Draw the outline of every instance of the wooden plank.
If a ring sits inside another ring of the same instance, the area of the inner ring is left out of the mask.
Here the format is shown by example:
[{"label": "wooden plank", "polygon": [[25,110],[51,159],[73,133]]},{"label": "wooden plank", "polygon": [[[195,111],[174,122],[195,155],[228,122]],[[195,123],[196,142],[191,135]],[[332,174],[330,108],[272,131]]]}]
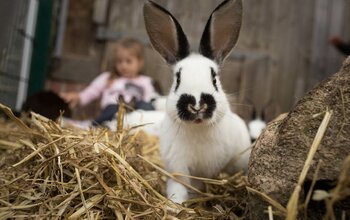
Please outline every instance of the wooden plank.
[{"label": "wooden plank", "polygon": [[160,84],[162,94],[168,94],[169,91],[172,83],[173,77],[173,75],[170,68],[161,57],[158,53],[157,53],[150,47],[146,47],[145,54],[145,65],[144,74],[152,77],[156,82]]},{"label": "wooden plank", "polygon": [[105,24],[107,20],[108,10],[109,0],[95,0],[94,4],[93,15],[93,19],[94,23],[101,25]]},{"label": "wooden plank", "polygon": [[298,2],[304,6],[299,9],[302,16],[298,16],[297,21],[299,27],[298,32],[298,39],[296,40],[298,45],[296,45],[297,49],[297,54],[295,55],[298,59],[298,62],[293,64],[297,67],[295,74],[296,76],[293,96],[294,97],[293,104],[303,97],[308,88],[307,87],[307,83],[306,78],[311,76],[310,68],[311,48],[313,31],[315,7],[315,0],[304,1],[300,0]]},{"label": "wooden plank", "polygon": [[243,64],[242,60],[237,60],[231,59],[226,61],[221,71],[219,76],[224,90],[226,93],[228,98],[231,105],[231,109],[234,111],[239,113],[243,111],[243,113],[245,109],[241,109],[242,105],[240,104],[242,104],[238,99],[239,95],[245,92],[241,90],[240,84],[241,86]]},{"label": "wooden plank", "polygon": [[94,34],[93,23],[91,22],[92,18],[93,5],[94,1],[92,0],[73,0],[69,2],[69,7],[67,20],[67,24],[64,42],[64,47],[63,54],[67,54],[88,55],[93,52],[94,46]]},{"label": "wooden plank", "polygon": [[271,84],[273,85],[270,90],[270,96],[273,102],[277,102],[281,105],[285,106],[284,100],[283,87],[285,83],[283,80],[283,75],[286,74],[286,70],[285,66],[287,61],[288,61],[289,55],[287,51],[288,41],[289,35],[288,31],[289,27],[288,22],[288,18],[287,16],[289,9],[287,11],[288,4],[289,3],[285,1],[275,0],[271,2],[272,9],[270,13],[271,19],[270,24],[271,22],[272,29],[270,35],[269,51],[270,55],[270,59],[269,68],[272,79],[271,80]]},{"label": "wooden plank", "polygon": [[324,78],[326,66],[327,52],[328,33],[331,1],[329,0],[317,0],[315,7],[315,13],[314,22],[315,20],[313,31],[312,47],[311,66],[311,71],[312,75],[308,79],[308,88],[314,87],[317,82]]},{"label": "wooden plank", "polygon": [[96,57],[83,56],[75,55],[64,55],[61,60],[58,67],[51,73],[51,77],[55,79],[66,80],[71,82],[84,83],[88,83],[96,77],[100,72],[100,60]]},{"label": "wooden plank", "polygon": [[251,118],[251,113],[253,109],[256,106],[255,99],[253,96],[253,91],[256,89],[255,86],[256,73],[258,69],[257,60],[253,59],[248,59],[244,61],[242,69],[242,74],[240,84],[240,89],[237,102],[242,106],[237,106],[237,112],[238,110],[240,116],[246,120],[250,120]]},{"label": "wooden plank", "polygon": [[[345,5],[347,0],[332,0],[332,4],[330,10],[330,23],[329,28],[328,39],[332,37],[333,36],[344,36],[344,31],[343,27],[345,22],[344,17],[345,19]],[[341,65],[343,59],[343,55],[332,46],[328,43],[327,54],[327,58],[326,63],[327,61],[327,67],[324,74],[324,78],[332,74],[336,73]]]},{"label": "wooden plank", "polygon": [[[284,52],[289,56],[282,58],[286,60],[284,71],[285,72],[281,89],[282,94],[281,97],[284,103],[281,107],[286,110],[295,104],[305,93],[305,87],[304,80],[299,80],[299,78],[303,78],[308,75],[309,69],[310,51],[313,21],[314,1],[306,1],[298,0],[287,6],[289,7],[288,21],[288,40],[286,43],[287,51]],[[300,7],[301,4],[304,7]]]},{"label": "wooden plank", "polygon": [[350,42],[350,27],[349,23],[350,19],[350,1],[346,1],[345,5],[344,10],[346,13],[344,15],[344,21],[346,22],[343,22],[343,27],[342,27],[344,31],[344,36],[343,36],[346,41]]}]

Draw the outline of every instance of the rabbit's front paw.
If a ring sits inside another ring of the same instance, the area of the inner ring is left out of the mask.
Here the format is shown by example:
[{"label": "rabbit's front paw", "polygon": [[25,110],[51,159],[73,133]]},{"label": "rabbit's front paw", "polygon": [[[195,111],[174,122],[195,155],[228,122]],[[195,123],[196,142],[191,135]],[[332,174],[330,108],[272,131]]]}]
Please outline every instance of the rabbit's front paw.
[{"label": "rabbit's front paw", "polygon": [[185,201],[188,200],[188,193],[186,187],[183,185],[170,179],[167,184],[167,195],[170,200],[176,203],[181,204]]}]

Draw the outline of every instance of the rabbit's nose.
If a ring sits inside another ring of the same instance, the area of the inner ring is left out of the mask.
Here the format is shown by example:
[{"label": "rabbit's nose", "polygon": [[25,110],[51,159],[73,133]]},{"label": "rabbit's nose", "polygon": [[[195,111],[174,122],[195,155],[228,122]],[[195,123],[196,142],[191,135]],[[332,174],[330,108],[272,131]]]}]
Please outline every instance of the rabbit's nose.
[{"label": "rabbit's nose", "polygon": [[200,97],[200,99],[199,103],[201,110],[201,111],[199,112],[204,114],[204,118],[210,118],[212,117],[215,110],[217,106],[216,106],[217,104],[213,95],[205,93],[202,93]]},{"label": "rabbit's nose", "polygon": [[187,109],[187,110],[193,114],[203,113],[208,109],[208,105],[205,103],[202,104],[198,107],[196,107],[196,106],[192,104],[188,104]]},{"label": "rabbit's nose", "polygon": [[200,109],[195,107],[194,105],[190,104],[188,104],[187,109],[187,110],[193,114],[195,114],[199,112],[200,110]]},{"label": "rabbit's nose", "polygon": [[177,108],[178,117],[183,120],[188,121],[193,121],[199,118],[202,119],[208,119],[212,117],[214,112],[216,108],[216,103],[215,99],[212,95],[204,93],[200,94],[200,98],[199,103],[193,95],[187,94],[182,94],[179,99],[176,106]]},{"label": "rabbit's nose", "polygon": [[179,118],[186,121],[190,121],[194,120],[196,114],[197,115],[198,110],[196,107],[196,99],[193,95],[187,94],[182,94],[177,102],[177,105],[176,105],[178,113]]}]

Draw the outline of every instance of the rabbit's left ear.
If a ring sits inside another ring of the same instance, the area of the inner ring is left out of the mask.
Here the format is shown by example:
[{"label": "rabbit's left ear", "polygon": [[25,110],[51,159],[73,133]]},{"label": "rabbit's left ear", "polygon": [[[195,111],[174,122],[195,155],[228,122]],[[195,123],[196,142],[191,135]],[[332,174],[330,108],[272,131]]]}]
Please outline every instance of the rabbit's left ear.
[{"label": "rabbit's left ear", "polygon": [[225,0],[213,11],[207,23],[201,39],[200,46],[200,53],[205,56],[216,61],[219,64],[223,62],[237,42],[241,26],[242,18],[242,0]]},{"label": "rabbit's left ear", "polygon": [[159,5],[151,1],[147,1],[144,6],[144,16],[146,29],[153,47],[159,52],[168,63],[173,64],[189,55],[189,44],[187,38],[184,33],[180,25],[173,15],[165,9]]}]

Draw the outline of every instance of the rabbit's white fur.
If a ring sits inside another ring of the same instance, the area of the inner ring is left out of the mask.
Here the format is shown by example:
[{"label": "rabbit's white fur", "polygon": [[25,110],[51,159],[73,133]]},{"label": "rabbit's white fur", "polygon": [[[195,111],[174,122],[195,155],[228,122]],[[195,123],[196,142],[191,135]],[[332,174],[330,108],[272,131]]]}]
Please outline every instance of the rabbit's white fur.
[{"label": "rabbit's white fur", "polygon": [[[199,54],[193,54],[178,63],[172,68],[176,73],[181,67],[181,82],[178,90],[174,92],[174,83],[168,97],[167,106],[167,114],[162,124],[162,131],[160,139],[161,143],[161,155],[165,163],[166,168],[169,172],[173,172],[196,176],[207,177],[213,177],[227,166],[229,172],[247,168],[249,153],[250,140],[248,131],[245,122],[238,116],[231,112],[228,100],[222,89],[219,80],[217,83],[218,91],[215,91],[210,76],[210,66],[216,71],[218,71],[218,65],[211,60]],[[210,93],[214,96],[217,103],[217,108],[212,118],[199,124],[183,122],[178,119],[176,105],[179,95],[184,93],[194,95],[198,101],[201,93]],[[169,178],[167,185],[167,196],[175,202],[180,203],[188,199],[188,193],[185,186]],[[190,179],[182,178],[183,181],[190,183]]]},{"label": "rabbit's white fur", "polygon": [[[163,120],[165,117],[165,112],[163,111],[148,111],[138,110],[132,112],[125,115],[124,120],[124,125],[126,128],[130,128],[139,126],[143,126],[140,128],[147,133],[151,135],[159,136],[161,132],[161,124]],[[105,123],[107,127],[113,131],[115,131],[117,127],[117,119]]]},{"label": "rabbit's white fur", "polygon": [[251,139],[254,140],[258,138],[262,132],[263,130],[266,126],[266,122],[259,118],[255,118],[255,119],[249,122],[248,125],[249,130]]},{"label": "rabbit's white fur", "polygon": [[[161,123],[163,120],[165,116],[166,100],[166,96],[158,96],[153,103],[155,110],[153,111],[149,111],[137,110],[130,113],[125,114],[124,121],[124,125],[126,128],[130,128],[138,126],[142,126],[141,129],[150,135],[159,136],[161,132]],[[117,119],[105,123],[106,126],[113,131],[115,131],[117,127]]]},{"label": "rabbit's white fur", "polygon": [[153,105],[156,111],[165,111],[166,107],[166,103],[167,97],[165,96],[161,96],[157,97],[153,102]]}]

